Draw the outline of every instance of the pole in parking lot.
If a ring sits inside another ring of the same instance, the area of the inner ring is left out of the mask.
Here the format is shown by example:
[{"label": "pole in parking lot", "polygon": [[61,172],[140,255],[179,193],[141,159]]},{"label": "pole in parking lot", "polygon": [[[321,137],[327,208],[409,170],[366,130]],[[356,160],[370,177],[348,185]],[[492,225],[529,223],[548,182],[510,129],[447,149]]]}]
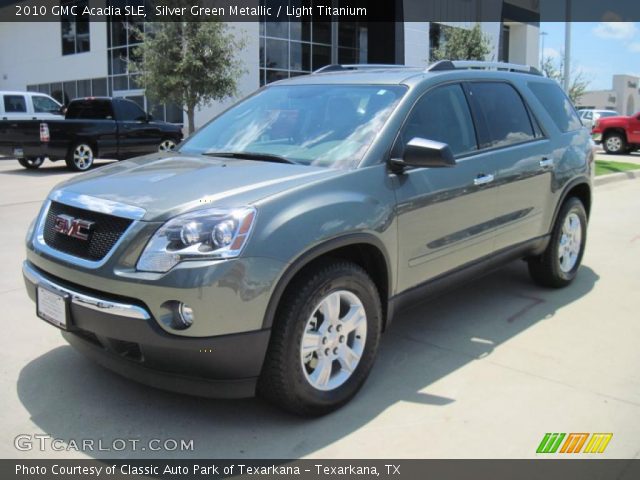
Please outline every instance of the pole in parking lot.
[{"label": "pole in parking lot", "polygon": [[542,72],[545,55],[544,57],[545,41],[545,37],[549,34],[546,32],[542,31],[540,32],[541,42],[541,48],[539,64],[540,69]]},{"label": "pole in parking lot", "polygon": [[571,14],[571,0],[566,0],[566,12],[565,33],[565,37],[564,80],[564,88],[566,92],[569,92],[570,85],[571,67],[571,24],[570,20]]}]

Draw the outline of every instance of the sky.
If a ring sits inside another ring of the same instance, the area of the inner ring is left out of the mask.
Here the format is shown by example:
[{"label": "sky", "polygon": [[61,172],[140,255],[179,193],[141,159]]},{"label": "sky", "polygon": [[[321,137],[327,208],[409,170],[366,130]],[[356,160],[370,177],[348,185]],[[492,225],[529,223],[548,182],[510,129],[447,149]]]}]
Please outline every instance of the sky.
[{"label": "sky", "polygon": [[[612,88],[612,75],[617,74],[628,74],[640,77],[640,23],[628,22],[617,22],[583,23],[573,22],[572,27],[571,46],[572,70],[582,72],[590,82],[588,90],[604,90]],[[548,33],[544,38],[544,55],[559,58],[564,53],[565,23],[555,22],[541,22],[539,31]]]}]

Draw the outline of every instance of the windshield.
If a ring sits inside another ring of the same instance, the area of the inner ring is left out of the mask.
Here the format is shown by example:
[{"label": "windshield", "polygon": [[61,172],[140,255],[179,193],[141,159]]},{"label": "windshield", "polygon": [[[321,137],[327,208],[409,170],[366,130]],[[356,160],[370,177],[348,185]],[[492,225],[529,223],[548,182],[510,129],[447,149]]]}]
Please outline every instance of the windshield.
[{"label": "windshield", "polygon": [[267,88],[230,109],[199,130],[180,148],[180,152],[201,154],[228,153],[248,153],[277,156],[296,163],[335,168],[351,168],[358,164],[406,90],[403,86],[339,85],[282,85]]}]

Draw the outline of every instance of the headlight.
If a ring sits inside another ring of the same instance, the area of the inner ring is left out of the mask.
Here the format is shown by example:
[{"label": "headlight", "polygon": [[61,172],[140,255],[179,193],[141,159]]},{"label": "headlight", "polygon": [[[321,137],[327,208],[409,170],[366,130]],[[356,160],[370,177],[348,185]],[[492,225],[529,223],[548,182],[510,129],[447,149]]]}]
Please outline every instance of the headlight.
[{"label": "headlight", "polygon": [[250,207],[235,209],[225,209],[215,208],[196,211],[173,218],[163,225],[151,238],[137,263],[137,270],[144,271],[165,273],[183,260],[200,260],[224,258],[231,258],[239,255],[249,236],[256,214],[256,210]]}]

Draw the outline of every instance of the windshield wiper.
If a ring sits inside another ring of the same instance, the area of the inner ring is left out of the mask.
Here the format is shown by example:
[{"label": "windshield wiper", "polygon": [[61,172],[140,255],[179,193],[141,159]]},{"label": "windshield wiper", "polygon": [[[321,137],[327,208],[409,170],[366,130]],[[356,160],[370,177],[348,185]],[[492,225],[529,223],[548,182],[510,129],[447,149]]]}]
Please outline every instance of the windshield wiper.
[{"label": "windshield wiper", "polygon": [[298,162],[279,155],[251,152],[244,152],[240,151],[236,152],[228,151],[222,151],[220,152],[203,152],[202,155],[217,157],[229,158],[244,159],[260,161],[265,161],[278,163],[297,164]]}]

